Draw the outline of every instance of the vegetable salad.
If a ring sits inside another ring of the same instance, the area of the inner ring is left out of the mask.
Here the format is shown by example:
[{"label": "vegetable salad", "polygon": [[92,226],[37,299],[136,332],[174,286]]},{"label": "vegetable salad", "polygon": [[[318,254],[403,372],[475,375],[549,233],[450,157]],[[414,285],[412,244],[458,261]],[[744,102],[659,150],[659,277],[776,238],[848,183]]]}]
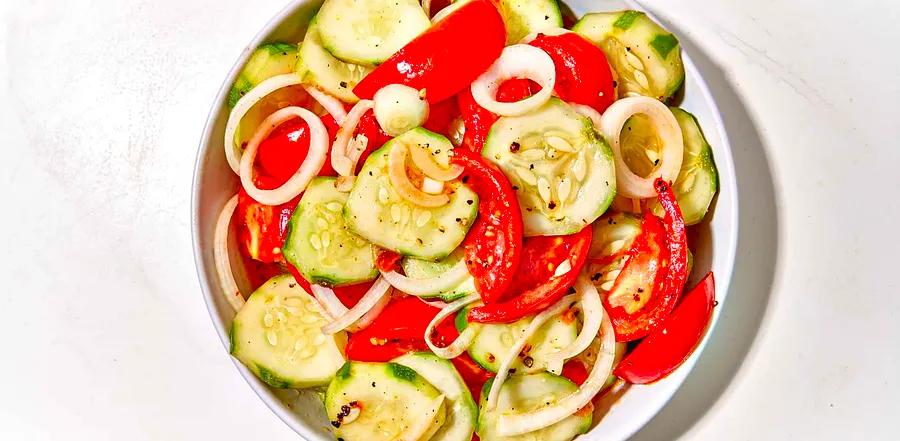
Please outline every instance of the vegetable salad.
[{"label": "vegetable salad", "polygon": [[[269,42],[254,51],[227,97],[230,113],[224,136],[225,157],[240,181],[240,191],[223,207],[216,226],[214,255],[224,295],[236,313],[230,333],[232,354],[272,388],[318,388],[335,438],[346,441],[571,440],[599,423],[591,402],[617,385],[654,383],[669,374],[685,361],[703,337],[716,300],[712,273],[695,287],[685,287],[693,265],[687,229],[705,219],[717,191],[718,179],[711,149],[695,116],[675,106],[685,76],[678,39],[640,11],[602,11],[566,18],[555,0],[461,0],[448,4],[409,0],[325,0],[300,42]],[[252,287],[242,291],[235,281],[228,246],[230,231],[234,231]]]}]

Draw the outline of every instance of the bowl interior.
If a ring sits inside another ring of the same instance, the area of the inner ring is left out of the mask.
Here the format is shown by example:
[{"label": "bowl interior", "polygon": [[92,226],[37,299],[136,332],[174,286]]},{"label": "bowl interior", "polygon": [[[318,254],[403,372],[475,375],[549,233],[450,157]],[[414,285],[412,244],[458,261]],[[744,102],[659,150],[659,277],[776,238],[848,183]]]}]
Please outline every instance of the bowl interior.
[{"label": "bowl interior", "polygon": [[[307,23],[321,4],[321,0],[295,0],[270,21],[246,48],[225,80],[212,108],[199,149],[194,180],[192,218],[195,257],[201,285],[210,315],[224,346],[228,348],[228,332],[234,314],[222,295],[213,261],[212,248],[215,221],[221,208],[238,189],[239,182],[225,161],[223,144],[224,130],[228,115],[227,94],[237,74],[255,47],[266,40],[300,41],[305,32]],[[683,100],[679,105],[697,117],[713,149],[720,180],[719,193],[714,203],[713,213],[690,237],[695,255],[695,276],[714,270],[718,286],[716,295],[720,303],[726,299],[734,260],[737,234],[737,190],[731,152],[718,110],[706,85],[687,53],[683,53],[687,75]],[[712,331],[712,326],[700,347],[683,366],[664,380],[649,386],[634,386],[608,394],[597,407],[596,427],[579,439],[592,440],[622,440],[633,434],[652,418],[671,397],[690,371]],[[275,390],[269,388],[240,363],[233,359],[237,368],[261,399],[290,427],[308,440],[333,440],[318,394],[312,391]],[[642,8],[628,0],[570,0],[565,4],[579,16],[587,12]],[[244,269],[235,264],[235,274],[239,285],[246,286]],[[231,243],[232,251],[237,254],[236,243]]]}]

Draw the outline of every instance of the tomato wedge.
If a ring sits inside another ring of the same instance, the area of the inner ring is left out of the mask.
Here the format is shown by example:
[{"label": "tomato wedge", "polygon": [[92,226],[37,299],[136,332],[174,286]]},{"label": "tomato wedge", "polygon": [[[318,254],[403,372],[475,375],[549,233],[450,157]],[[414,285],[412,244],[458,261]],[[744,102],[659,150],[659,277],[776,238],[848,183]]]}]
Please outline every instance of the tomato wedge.
[{"label": "tomato wedge", "polygon": [[486,160],[478,153],[465,149],[455,149],[451,161],[463,167],[464,173],[461,179],[470,185],[479,196],[478,216],[463,242],[467,268],[474,278],[476,288],[484,303],[488,304],[499,301],[507,291],[519,265],[522,246],[523,226],[519,203],[511,184],[501,170]]},{"label": "tomato wedge", "polygon": [[638,344],[622,361],[614,371],[615,375],[633,384],[646,384],[660,380],[680,366],[693,353],[703,336],[709,324],[715,304],[715,285],[713,273],[709,272],[699,284],[686,295],[670,316],[665,319],[663,326],[657,329]]},{"label": "tomato wedge", "polygon": [[397,269],[402,256],[394,251],[386,249],[379,249],[376,253],[375,265],[378,270],[384,272],[393,271]]},{"label": "tomato wedge", "polygon": [[270,206],[259,203],[252,198],[241,188],[238,194],[237,216],[239,242],[244,253],[252,259],[268,263],[284,261],[281,251],[287,232],[287,227],[294,210],[299,200],[299,197],[281,205],[275,206]]},{"label": "tomato wedge", "polygon": [[[586,261],[592,238],[592,226],[586,226],[580,232],[566,236],[540,236],[528,238],[524,244],[521,261],[515,282],[509,292],[521,293],[514,298],[498,303],[488,304],[470,309],[468,317],[470,321],[485,323],[509,323],[543,310],[557,302],[570,290]],[[557,269],[567,260],[571,269],[556,276]]]},{"label": "tomato wedge", "polygon": [[409,43],[370,73],[354,87],[353,91],[360,98],[371,99],[378,90],[389,84],[403,84],[418,90],[425,89],[425,95],[429,103],[437,103],[451,97],[464,88],[468,87],[480,74],[486,71],[499,56],[505,44],[506,32],[504,21],[498,9],[488,0],[472,0],[437,23]]},{"label": "tomato wedge", "polygon": [[451,124],[460,114],[456,99],[452,97],[430,106],[428,119],[423,125],[423,127],[433,132],[445,135],[450,135]]},{"label": "tomato wedge", "polygon": [[663,221],[650,213],[645,213],[642,225],[642,232],[636,237],[628,254],[628,259],[604,302],[613,324],[617,341],[632,341],[646,336],[661,326],[665,319],[672,311],[684,287],[687,276],[687,242],[684,221],[670,185],[657,178],[655,185],[660,203],[664,207],[665,215]]},{"label": "tomato wedge", "polygon": [[616,99],[613,75],[605,55],[601,49],[577,33],[565,33],[560,35],[553,35],[540,34],[529,44],[544,50],[554,62],[556,74],[556,81],[554,89],[557,95],[566,102],[584,104],[592,107],[602,114]]},{"label": "tomato wedge", "polygon": [[430,322],[440,310],[423,302],[415,297],[410,296],[399,298],[394,298],[368,327],[359,332],[350,335],[346,349],[346,354],[349,359],[357,361],[387,361],[409,352],[427,351],[429,347],[425,344],[424,337],[425,330]]}]

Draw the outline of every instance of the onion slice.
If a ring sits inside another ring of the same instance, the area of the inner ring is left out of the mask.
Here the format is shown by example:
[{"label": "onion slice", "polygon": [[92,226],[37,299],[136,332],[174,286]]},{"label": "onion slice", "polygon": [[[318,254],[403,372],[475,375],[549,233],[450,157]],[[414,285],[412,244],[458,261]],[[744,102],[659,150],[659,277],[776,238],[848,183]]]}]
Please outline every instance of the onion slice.
[{"label": "onion slice", "polygon": [[551,406],[543,407],[533,411],[520,413],[510,413],[500,415],[497,426],[499,436],[515,436],[544,428],[563,420],[588,404],[602,389],[613,368],[615,353],[615,336],[611,322],[608,315],[601,305],[601,310],[603,315],[601,327],[602,343],[598,357],[584,383],[573,393],[561,399]]},{"label": "onion slice", "polygon": [[[549,100],[555,85],[556,75],[553,59],[544,51],[536,47],[525,44],[517,44],[504,48],[500,56],[489,69],[475,80],[470,87],[474,100],[482,107],[496,114],[503,116],[515,116],[524,114],[541,106]],[[534,81],[541,86],[541,90],[530,97],[519,101],[508,103],[499,102],[496,98],[497,92],[501,84],[505,81],[514,78],[526,78]]]},{"label": "onion slice", "polygon": [[[421,418],[406,428],[394,441],[416,441],[429,440],[441,426],[434,424],[438,418],[441,407],[445,400],[445,395],[441,394],[429,402],[424,410],[425,415]],[[423,409],[409,409],[418,413]]]},{"label": "onion slice", "polygon": [[456,264],[446,271],[439,275],[434,277],[417,279],[402,275],[394,271],[381,272],[382,276],[394,287],[403,292],[414,296],[423,297],[433,296],[438,293],[448,290],[457,286],[470,276],[465,263],[465,259],[460,259]]},{"label": "onion slice", "polygon": [[[304,108],[292,106],[281,109],[268,116],[260,125],[249,142],[241,159],[239,171],[242,185],[247,193],[255,200],[266,205],[279,205],[287,202],[302,193],[312,178],[318,174],[325,162],[328,151],[328,132],[318,116]],[[307,156],[292,177],[281,186],[272,190],[260,190],[252,180],[253,166],[261,142],[267,138],[279,125],[296,117],[303,119],[308,125],[310,136],[310,144]]]},{"label": "onion slice", "polygon": [[388,174],[392,185],[396,192],[404,199],[414,204],[428,208],[434,208],[442,206],[449,203],[449,196],[443,193],[436,195],[426,193],[415,186],[409,179],[406,169],[406,160],[409,148],[403,142],[397,142],[391,149],[388,159]]},{"label": "onion slice", "polygon": [[577,112],[584,116],[588,117],[592,122],[596,130],[601,130],[601,125],[602,117],[601,113],[592,107],[583,104],[572,103],[568,104]]},{"label": "onion slice", "polygon": [[442,166],[436,161],[431,152],[426,150],[426,147],[420,146],[413,146],[409,151],[413,163],[428,177],[438,181],[449,181],[457,178],[463,173],[463,169],[460,165],[453,164],[448,168]]},{"label": "onion slice", "polygon": [[[374,102],[370,100],[361,100],[354,105],[340,126],[331,149],[331,164],[333,169],[341,176],[353,176],[357,162],[350,158],[350,149],[351,141],[359,123],[361,118],[366,112],[374,107]],[[362,152],[356,155],[356,160],[358,160]]]},{"label": "onion slice", "polygon": [[235,138],[238,129],[243,118],[252,107],[266,96],[279,89],[301,84],[301,77],[294,73],[288,73],[271,77],[261,82],[240,98],[231,111],[226,125],[224,142],[226,158],[230,166],[235,173],[239,173],[239,166],[242,154],[243,148]]},{"label": "onion slice", "polygon": [[432,320],[426,328],[424,336],[425,342],[435,355],[445,359],[455,358],[468,348],[480,330],[482,325],[474,323],[470,323],[466,328],[451,344],[446,347],[439,347],[434,344],[431,339],[435,329],[446,318],[456,313],[465,306],[480,300],[479,294],[472,294],[452,302],[440,311]]},{"label": "onion slice", "polygon": [[577,301],[577,295],[567,295],[550,307],[544,310],[535,316],[521,336],[509,349],[509,353],[502,361],[495,377],[492,383],[485,405],[485,410],[493,410],[496,406],[502,384],[504,383],[509,374],[509,370],[526,344],[543,325],[554,316],[560,314],[571,304]]},{"label": "onion slice", "polygon": [[[601,120],[601,130],[609,141],[614,152],[615,160],[617,185],[623,196],[634,198],[649,198],[657,196],[653,184],[656,178],[661,178],[668,182],[674,182],[678,175],[682,165],[684,150],[682,134],[679,124],[670,110],[658,100],[642,96],[634,96],[615,101],[603,114]],[[662,145],[662,150],[659,161],[660,165],[646,177],[637,176],[626,164],[622,155],[620,143],[621,132],[627,120],[636,113],[646,115],[656,130]]]},{"label": "onion slice", "polygon": [[228,201],[222,209],[217,220],[214,235],[214,244],[213,248],[215,265],[221,286],[226,299],[230,305],[236,312],[242,308],[245,303],[245,301],[236,283],[231,266],[228,245],[228,234],[231,221],[238,202],[238,197],[236,194]]},{"label": "onion slice", "polygon": [[[363,296],[358,303],[343,314],[335,317],[333,321],[322,327],[322,333],[329,335],[333,334],[348,328],[361,319],[387,297],[389,297],[391,290],[391,286],[383,277],[379,277],[375,282]],[[375,318],[371,317],[368,322]]]},{"label": "onion slice", "polygon": [[314,99],[332,116],[336,124],[341,125],[347,117],[347,113],[342,102],[335,97],[313,86],[304,85],[304,88],[309,95]]},{"label": "onion slice", "polygon": [[327,320],[332,321],[337,317],[346,314],[348,309],[337,297],[332,289],[318,284],[313,284],[311,287],[312,294],[317,301],[317,304],[321,306],[323,315]]},{"label": "onion slice", "polygon": [[584,320],[581,330],[576,339],[571,344],[559,351],[549,355],[547,359],[548,371],[557,375],[561,375],[564,363],[567,359],[575,357],[589,347],[599,331],[601,326],[603,314],[602,305],[599,294],[595,286],[586,279],[584,275],[579,275],[575,285],[578,292],[578,300],[582,308]]}]

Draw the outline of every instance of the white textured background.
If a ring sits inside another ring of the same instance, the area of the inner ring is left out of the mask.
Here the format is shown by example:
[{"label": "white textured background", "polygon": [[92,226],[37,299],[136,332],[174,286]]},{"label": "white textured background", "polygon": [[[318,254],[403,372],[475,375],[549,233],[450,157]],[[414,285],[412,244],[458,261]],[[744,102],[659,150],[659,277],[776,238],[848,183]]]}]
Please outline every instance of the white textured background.
[{"label": "white textured background", "polygon": [[[245,44],[283,4],[281,0],[27,1],[0,1],[0,267],[0,439],[179,440],[212,439],[289,440],[297,438],[254,395],[232,366],[211,325],[196,280],[190,246],[189,203],[193,161],[206,114],[220,83]],[[738,263],[763,269],[735,280],[744,286],[730,296],[709,348],[675,400],[635,439],[766,440],[900,440],[900,248],[900,180],[895,171],[900,163],[900,4],[894,1],[659,0],[644,3],[682,37],[719,99],[738,162],[769,164],[739,175],[742,203],[761,208],[747,228],[759,233],[759,243],[744,241]]]}]

